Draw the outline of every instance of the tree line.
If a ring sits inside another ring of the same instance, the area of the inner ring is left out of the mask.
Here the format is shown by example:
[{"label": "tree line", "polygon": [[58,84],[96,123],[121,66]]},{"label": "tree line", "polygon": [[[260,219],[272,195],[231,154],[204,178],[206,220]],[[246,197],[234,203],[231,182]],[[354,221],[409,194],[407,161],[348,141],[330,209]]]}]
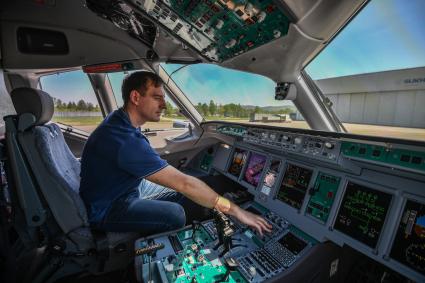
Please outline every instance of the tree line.
[{"label": "tree line", "polygon": [[87,112],[85,111],[92,112],[98,112],[100,111],[100,107],[96,104],[90,103],[92,102],[87,102],[82,99],[78,100],[77,102],[71,101],[67,102],[63,102],[62,100],[57,98],[53,98],[55,109],[59,111],[71,111],[73,112],[78,111]]},{"label": "tree line", "polygon": [[[227,117],[248,118],[252,113],[273,114],[288,114],[294,111],[291,107],[286,107],[276,110],[268,110],[257,106],[253,107],[249,107],[234,103],[226,104],[218,104],[211,100],[210,100],[209,104],[205,103],[199,103],[194,107],[204,116],[218,116]],[[96,104],[84,101],[82,98],[76,102],[73,101],[65,102],[57,98],[53,98],[55,109],[59,111],[77,111],[100,112],[100,107]],[[182,116],[178,108],[174,107],[168,100],[166,103],[167,108],[164,112],[164,115],[169,117],[174,116]]]},{"label": "tree line", "polygon": [[207,116],[220,116],[231,117],[246,118],[253,114],[259,113],[264,114],[289,114],[295,111],[290,107],[284,107],[280,109],[274,110],[267,110],[267,107],[262,108],[258,106],[253,107],[249,107],[238,104],[233,103],[227,104],[218,104],[211,100],[210,100],[209,104],[205,103],[198,103],[195,107],[202,115]]}]

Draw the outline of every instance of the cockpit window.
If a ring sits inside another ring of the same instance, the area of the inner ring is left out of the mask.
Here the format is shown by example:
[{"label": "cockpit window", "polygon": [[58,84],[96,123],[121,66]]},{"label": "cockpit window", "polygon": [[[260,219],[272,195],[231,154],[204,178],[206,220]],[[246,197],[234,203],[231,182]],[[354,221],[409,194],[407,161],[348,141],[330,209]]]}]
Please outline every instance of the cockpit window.
[{"label": "cockpit window", "polygon": [[11,115],[15,115],[16,113],[11,98],[9,94],[6,90],[6,88],[4,80],[3,72],[0,72],[0,138],[4,135],[5,131],[5,124],[3,118],[4,116]]},{"label": "cockpit window", "polygon": [[103,116],[97,99],[92,86],[88,77],[82,70],[73,71],[41,76],[38,87],[50,94],[53,98],[55,107],[52,121],[89,133],[93,131],[103,119]]},{"label": "cockpit window", "polygon": [[227,121],[239,123],[261,124],[273,126],[303,128],[309,128],[306,122],[300,119],[301,115],[297,113],[297,109],[291,101],[275,101],[275,89],[276,83],[270,79],[266,77],[254,74],[227,69],[216,65],[208,64],[199,64],[186,66],[171,64],[162,64],[165,70],[193,104],[206,121]]},{"label": "cockpit window", "polygon": [[425,2],[420,0],[405,1],[399,0],[372,0],[324,49],[304,70],[315,83],[325,97],[329,99],[334,112],[343,123],[348,132],[359,134],[419,140],[425,140],[425,32],[424,28],[425,20]]}]

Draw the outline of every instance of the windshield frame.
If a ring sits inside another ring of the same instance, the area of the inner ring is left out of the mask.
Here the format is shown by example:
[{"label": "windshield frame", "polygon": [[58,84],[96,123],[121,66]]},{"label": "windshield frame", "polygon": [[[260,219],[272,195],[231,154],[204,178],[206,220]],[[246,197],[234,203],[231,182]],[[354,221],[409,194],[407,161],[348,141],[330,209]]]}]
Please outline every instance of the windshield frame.
[{"label": "windshield frame", "polygon": [[[204,120],[203,116],[196,109],[191,101],[181,89],[178,85],[162,66],[158,63],[158,71],[157,73],[164,83],[163,84],[165,90],[173,101],[180,109],[185,117],[189,119],[195,126],[199,126]],[[190,66],[190,64],[184,66]]]},{"label": "windshield frame", "polygon": [[326,98],[322,92],[315,83],[313,79],[309,76],[305,69],[304,68],[301,72],[301,77],[305,82],[307,86],[313,94],[318,102],[320,102],[319,105],[323,108],[324,112],[328,115],[328,120],[334,123],[333,127],[334,126],[337,130],[336,132],[341,132],[348,133],[347,129],[345,127],[336,114],[332,108],[332,102],[327,98]]}]

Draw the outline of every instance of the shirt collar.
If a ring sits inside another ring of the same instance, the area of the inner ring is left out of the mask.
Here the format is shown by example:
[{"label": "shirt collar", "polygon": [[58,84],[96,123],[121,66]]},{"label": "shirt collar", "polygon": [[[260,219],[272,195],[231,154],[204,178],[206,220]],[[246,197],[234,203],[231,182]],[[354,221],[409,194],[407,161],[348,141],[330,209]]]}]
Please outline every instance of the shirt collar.
[{"label": "shirt collar", "polygon": [[141,127],[137,127],[137,128],[133,126],[130,120],[128,113],[125,111],[124,111],[123,107],[120,107],[117,111],[120,117],[124,120],[125,124],[141,134],[146,138],[146,137],[141,130]]},{"label": "shirt collar", "polygon": [[118,112],[119,116],[123,119],[126,125],[136,130],[140,129],[135,127],[134,127],[131,122],[129,117],[128,113],[124,111],[123,107],[120,107],[117,112]]}]

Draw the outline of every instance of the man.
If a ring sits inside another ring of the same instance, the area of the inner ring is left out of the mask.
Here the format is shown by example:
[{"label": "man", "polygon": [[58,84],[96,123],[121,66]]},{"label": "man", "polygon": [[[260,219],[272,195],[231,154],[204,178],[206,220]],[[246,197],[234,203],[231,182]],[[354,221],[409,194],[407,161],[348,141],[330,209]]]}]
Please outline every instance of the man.
[{"label": "man", "polygon": [[142,71],[133,73],[124,79],[122,87],[122,94],[124,106],[109,115],[90,136],[85,146],[82,157],[80,194],[86,205],[91,225],[103,230],[121,232],[137,231],[147,235],[180,228],[185,225],[185,212],[180,204],[183,199],[183,195],[202,206],[209,208],[215,208],[238,219],[242,222],[254,228],[262,235],[265,231],[270,231],[271,227],[264,219],[240,208],[225,198],[221,197],[203,182],[198,179],[183,173],[171,166],[154,151],[145,136],[141,133],[140,128],[145,122],[159,122],[162,111],[166,108],[164,92],[160,78],[154,73]]}]

